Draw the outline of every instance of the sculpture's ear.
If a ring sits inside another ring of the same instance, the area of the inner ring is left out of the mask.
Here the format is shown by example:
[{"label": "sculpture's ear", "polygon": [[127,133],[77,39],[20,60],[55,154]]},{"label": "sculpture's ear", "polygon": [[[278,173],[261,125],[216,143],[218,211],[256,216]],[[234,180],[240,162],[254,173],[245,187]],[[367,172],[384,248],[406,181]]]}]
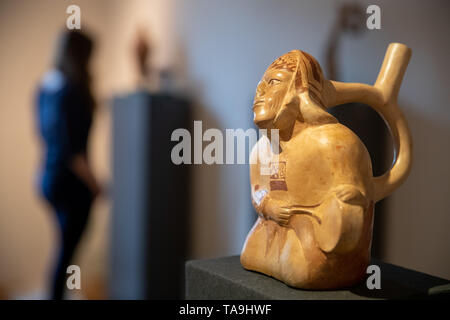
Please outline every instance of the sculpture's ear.
[{"label": "sculpture's ear", "polygon": [[336,123],[339,121],[333,116],[321,107],[315,100],[311,98],[309,92],[305,91],[300,94],[300,108],[301,116],[304,120],[305,123],[312,124],[317,124]]},{"label": "sculpture's ear", "polygon": [[274,122],[277,128],[285,128],[292,124],[292,120],[297,118],[300,114],[300,100],[299,96],[294,93],[288,93],[287,97],[286,97],[282,106],[277,113],[275,117]]}]

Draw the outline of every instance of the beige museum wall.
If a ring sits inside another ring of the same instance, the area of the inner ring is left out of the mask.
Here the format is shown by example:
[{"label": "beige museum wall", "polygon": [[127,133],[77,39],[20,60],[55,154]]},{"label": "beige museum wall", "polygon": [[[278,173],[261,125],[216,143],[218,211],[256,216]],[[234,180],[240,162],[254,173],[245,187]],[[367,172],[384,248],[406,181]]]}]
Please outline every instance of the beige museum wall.
[{"label": "beige museum wall", "polygon": [[[152,0],[114,1],[99,0],[95,1],[7,0],[0,2],[0,38],[2,42],[0,49],[0,90],[2,101],[0,108],[0,148],[2,157],[0,163],[0,295],[12,298],[42,297],[45,290],[46,273],[56,244],[56,229],[51,216],[34,191],[35,174],[39,161],[39,143],[34,131],[33,96],[39,79],[48,66],[54,41],[60,29],[65,26],[67,5],[78,4],[81,9],[82,27],[94,34],[98,42],[93,63],[95,91],[100,105],[91,137],[90,147],[93,165],[100,179],[107,187],[110,182],[109,143],[110,134],[108,100],[114,92],[126,90],[132,87],[133,71],[129,55],[133,32],[138,25],[149,27],[154,41],[158,43],[160,48],[155,55],[155,64],[164,66],[169,48],[163,37],[170,30],[167,25],[171,1]],[[102,296],[107,273],[107,258],[109,203],[108,198],[101,198],[94,206],[90,224],[75,261],[81,268],[85,296],[94,298]]]},{"label": "beige museum wall", "polygon": [[[35,188],[36,171],[40,158],[38,141],[34,127],[33,100],[37,83],[48,65],[53,42],[61,27],[65,25],[67,1],[2,1],[0,5],[0,36],[2,43],[0,62],[0,89],[2,100],[0,111],[0,149],[2,153],[0,173],[0,287],[11,297],[40,296],[45,288],[46,273],[51,256],[55,249],[56,233],[54,222],[44,205],[36,195]],[[105,258],[104,250],[99,250],[105,243],[105,223],[108,213],[108,202],[101,199],[95,206],[87,236],[82,245],[86,249],[76,261],[81,266],[83,279],[92,278],[97,272],[101,274]],[[94,165],[101,179],[105,180],[108,176],[108,114],[103,105],[100,106],[93,131],[91,146]],[[81,1],[83,22],[94,31],[107,36],[106,30],[102,25],[109,23],[107,14],[99,14],[105,10],[99,2]],[[96,55],[94,67],[97,72],[96,80],[108,77],[105,63],[97,58],[105,55],[106,44],[102,43]],[[105,87],[101,85],[95,90],[100,93],[105,91]]]}]

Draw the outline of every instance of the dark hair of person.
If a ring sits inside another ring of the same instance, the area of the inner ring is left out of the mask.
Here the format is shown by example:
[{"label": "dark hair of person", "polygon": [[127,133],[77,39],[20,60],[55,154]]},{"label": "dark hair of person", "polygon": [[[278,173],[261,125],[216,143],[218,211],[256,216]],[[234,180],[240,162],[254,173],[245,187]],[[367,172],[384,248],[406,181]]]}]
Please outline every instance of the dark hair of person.
[{"label": "dark hair of person", "polygon": [[89,69],[89,62],[94,44],[93,40],[86,34],[78,30],[64,30],[59,37],[54,58],[54,67],[64,74],[64,75],[69,82],[80,87],[88,93],[90,103],[89,107],[93,110],[95,106],[91,85],[91,77]]}]

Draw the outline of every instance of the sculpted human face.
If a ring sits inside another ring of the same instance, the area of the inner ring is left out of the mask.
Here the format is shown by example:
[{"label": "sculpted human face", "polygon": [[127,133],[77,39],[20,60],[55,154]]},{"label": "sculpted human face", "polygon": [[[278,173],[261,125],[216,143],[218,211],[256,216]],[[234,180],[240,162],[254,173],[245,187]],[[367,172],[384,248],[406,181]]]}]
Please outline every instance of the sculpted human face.
[{"label": "sculpted human face", "polygon": [[253,106],[254,116],[254,121],[257,126],[261,128],[271,128],[273,125],[273,120],[282,106],[286,95],[290,89],[293,76],[293,72],[288,70],[276,68],[269,68],[265,73],[258,85],[257,88]]}]

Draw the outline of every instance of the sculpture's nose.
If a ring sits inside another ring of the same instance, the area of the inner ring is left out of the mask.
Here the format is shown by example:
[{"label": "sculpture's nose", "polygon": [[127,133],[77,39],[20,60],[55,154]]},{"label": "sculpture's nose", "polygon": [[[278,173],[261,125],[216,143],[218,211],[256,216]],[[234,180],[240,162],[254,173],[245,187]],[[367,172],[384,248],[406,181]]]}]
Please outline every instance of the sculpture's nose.
[{"label": "sculpture's nose", "polygon": [[258,85],[256,89],[256,93],[255,100],[257,100],[262,97],[264,96],[266,87],[265,82],[261,81]]},{"label": "sculpture's nose", "polygon": [[261,81],[258,86],[257,88],[253,106],[254,116],[254,122],[257,126],[261,127],[262,123],[271,119],[270,109],[267,104],[264,96],[265,94],[265,82]]}]

